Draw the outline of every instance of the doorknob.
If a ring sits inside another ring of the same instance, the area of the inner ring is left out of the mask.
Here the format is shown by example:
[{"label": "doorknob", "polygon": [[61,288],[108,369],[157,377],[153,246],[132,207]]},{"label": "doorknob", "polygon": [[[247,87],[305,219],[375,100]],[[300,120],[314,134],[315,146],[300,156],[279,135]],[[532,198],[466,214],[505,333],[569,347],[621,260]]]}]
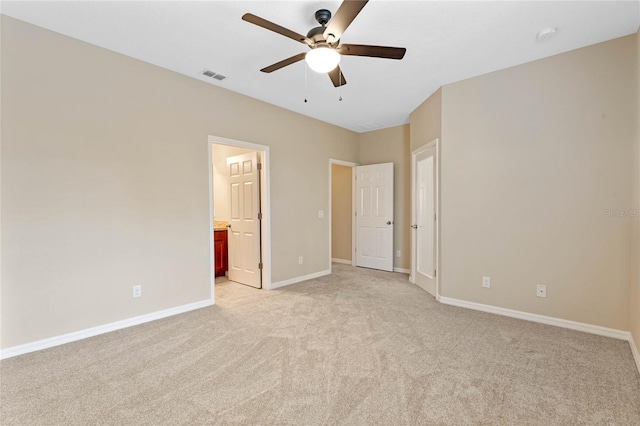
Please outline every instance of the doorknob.
[{"label": "doorknob", "polygon": [[418,225],[416,224],[412,225],[411,224],[411,228],[416,229],[418,228]]},{"label": "doorknob", "polygon": [[390,225],[393,223],[391,221],[386,221],[388,222],[385,224]]}]

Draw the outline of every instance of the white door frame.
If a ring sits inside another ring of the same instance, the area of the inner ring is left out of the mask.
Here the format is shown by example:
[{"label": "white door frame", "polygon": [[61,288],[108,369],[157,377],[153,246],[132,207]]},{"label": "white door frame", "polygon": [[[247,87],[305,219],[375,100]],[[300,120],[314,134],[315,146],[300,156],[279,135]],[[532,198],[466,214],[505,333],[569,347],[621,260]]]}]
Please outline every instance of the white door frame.
[{"label": "white door frame", "polygon": [[338,165],[350,167],[352,168],[352,209],[351,213],[352,221],[352,237],[351,242],[352,262],[352,266],[356,265],[355,250],[356,245],[355,242],[356,232],[354,216],[355,218],[355,169],[359,164],[357,163],[333,159],[329,159],[329,200],[328,204],[329,232],[329,270],[332,270],[332,194],[332,165]]},{"label": "white door frame", "polygon": [[[440,189],[439,184],[440,176],[439,139],[437,138],[413,151],[411,159],[411,225],[417,224],[416,209],[416,201],[415,197],[416,189],[416,178],[417,156],[425,150],[435,147],[435,155],[434,159],[435,171],[435,203],[434,210],[436,214],[435,241],[435,250],[436,262],[435,266],[436,272],[435,280],[436,288],[436,299],[439,300],[440,296],[440,288],[439,284],[440,278],[440,266],[439,262],[440,258],[439,252],[440,248],[440,212],[439,207]],[[411,237],[411,274],[409,278],[410,282],[415,284],[417,261],[416,256],[417,244],[416,233],[412,228]]]},{"label": "white door frame", "polygon": [[270,225],[271,221],[270,208],[270,161],[269,146],[242,141],[221,137],[209,135],[208,140],[209,200],[209,218],[210,230],[209,234],[210,246],[210,301],[215,304],[215,277],[214,270],[215,260],[214,256],[213,201],[214,194],[213,183],[213,164],[212,160],[213,144],[218,144],[231,146],[254,150],[262,153],[261,198],[262,223],[261,228],[261,253],[263,265],[262,274],[262,287],[266,289],[271,289],[271,232]]}]

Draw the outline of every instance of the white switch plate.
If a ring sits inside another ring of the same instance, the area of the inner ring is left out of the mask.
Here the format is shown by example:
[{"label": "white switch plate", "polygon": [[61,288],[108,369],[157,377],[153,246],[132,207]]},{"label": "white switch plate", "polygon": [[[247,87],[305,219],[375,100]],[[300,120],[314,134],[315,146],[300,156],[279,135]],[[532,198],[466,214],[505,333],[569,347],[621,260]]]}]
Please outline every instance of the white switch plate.
[{"label": "white switch plate", "polygon": [[318,213],[318,218],[324,218],[324,212],[323,210],[319,210]]},{"label": "white switch plate", "polygon": [[299,264],[303,264],[303,256],[299,256],[298,261]]},{"label": "white switch plate", "polygon": [[482,287],[486,288],[490,288],[491,286],[491,284],[490,277],[486,276],[483,276],[482,279]]},{"label": "white switch plate", "polygon": [[142,294],[141,285],[136,285],[132,287],[132,294],[133,298],[136,298],[141,297]]},{"label": "white switch plate", "polygon": [[544,285],[538,284],[536,290],[536,295],[539,297],[546,298],[546,285]]},{"label": "white switch plate", "polygon": [[396,253],[396,257],[399,258],[401,257],[401,250],[397,250]]}]

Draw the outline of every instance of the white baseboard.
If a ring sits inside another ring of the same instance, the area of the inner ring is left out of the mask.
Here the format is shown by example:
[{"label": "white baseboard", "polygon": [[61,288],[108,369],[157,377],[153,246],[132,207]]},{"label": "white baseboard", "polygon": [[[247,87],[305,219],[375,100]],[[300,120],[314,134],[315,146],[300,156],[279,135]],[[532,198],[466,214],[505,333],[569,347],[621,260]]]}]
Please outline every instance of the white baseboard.
[{"label": "white baseboard", "polygon": [[410,270],[405,268],[393,267],[393,271],[396,272],[407,274],[410,274],[411,272]]},{"label": "white baseboard", "polygon": [[332,263],[336,263],[343,264],[352,265],[352,261],[350,260],[340,259],[336,258],[332,258],[331,261]]},{"label": "white baseboard", "polygon": [[562,319],[535,314],[498,307],[472,302],[440,296],[439,301],[444,304],[466,308],[530,321],[555,326],[584,332],[629,341],[630,339],[630,332],[583,323]]},{"label": "white baseboard", "polygon": [[301,276],[286,280],[277,282],[272,282],[268,289],[271,290],[275,289],[300,282],[305,281],[324,276],[331,274],[331,270],[322,271],[302,276]]},{"label": "white baseboard", "polygon": [[119,321],[74,332],[33,342],[8,348],[0,351],[0,359],[5,359],[24,354],[56,346],[68,343],[141,324],[175,315],[213,305],[211,298],[203,301],[196,302],[167,309]]},{"label": "white baseboard", "polygon": [[630,334],[629,338],[629,342],[636,365],[638,371],[640,374],[640,353],[637,346],[636,345],[632,334]]}]

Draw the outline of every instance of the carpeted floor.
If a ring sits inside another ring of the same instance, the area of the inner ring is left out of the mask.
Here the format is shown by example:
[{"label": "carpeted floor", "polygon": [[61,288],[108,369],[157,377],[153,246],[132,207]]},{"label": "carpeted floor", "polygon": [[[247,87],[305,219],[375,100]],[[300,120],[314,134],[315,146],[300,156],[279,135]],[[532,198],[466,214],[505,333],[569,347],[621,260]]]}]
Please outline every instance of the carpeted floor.
[{"label": "carpeted floor", "polygon": [[213,424],[282,425],[502,425],[640,425],[640,380],[627,342],[439,304],[426,293],[407,282],[406,275],[354,268],[336,264],[332,275],[273,291],[256,290],[233,283],[217,285],[215,306],[0,362],[0,424],[5,425],[190,425]]}]

